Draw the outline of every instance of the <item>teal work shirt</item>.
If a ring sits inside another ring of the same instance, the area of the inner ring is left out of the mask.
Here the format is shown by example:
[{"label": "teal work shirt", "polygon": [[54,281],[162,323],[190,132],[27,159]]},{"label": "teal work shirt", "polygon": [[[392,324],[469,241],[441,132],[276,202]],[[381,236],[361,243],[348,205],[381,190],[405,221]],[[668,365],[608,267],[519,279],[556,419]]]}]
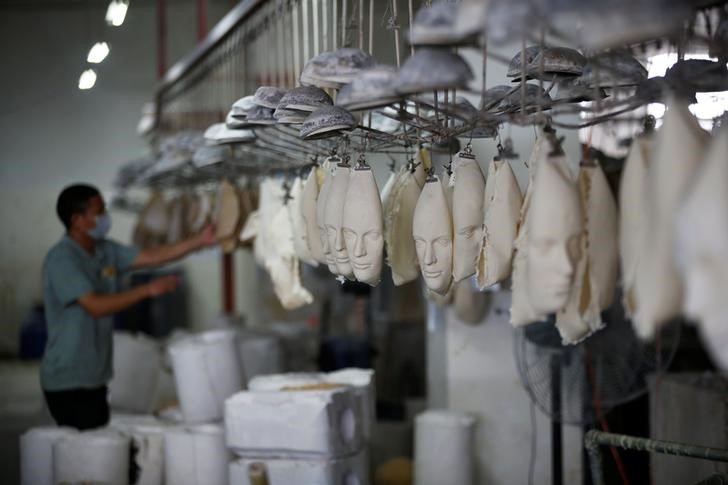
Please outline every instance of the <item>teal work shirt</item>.
[{"label": "teal work shirt", "polygon": [[48,338],[40,370],[41,385],[44,390],[51,391],[101,387],[109,382],[112,376],[112,342],[113,322],[112,315],[96,319],[80,306],[77,299],[88,292],[106,294],[118,292],[118,276],[128,269],[138,253],[137,249],[108,240],[97,241],[94,254],[89,254],[77,243],[66,235],[49,251],[43,264],[42,279]]}]

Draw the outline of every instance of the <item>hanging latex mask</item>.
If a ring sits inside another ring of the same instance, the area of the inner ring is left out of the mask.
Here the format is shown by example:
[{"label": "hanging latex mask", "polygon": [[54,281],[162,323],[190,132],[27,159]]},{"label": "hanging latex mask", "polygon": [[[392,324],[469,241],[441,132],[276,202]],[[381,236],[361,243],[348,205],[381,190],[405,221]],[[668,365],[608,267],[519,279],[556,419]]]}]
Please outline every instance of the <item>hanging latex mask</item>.
[{"label": "hanging latex mask", "polygon": [[[527,255],[529,236],[528,221],[530,217],[531,202],[533,191],[536,168],[543,162],[550,148],[546,135],[542,131],[537,138],[527,163],[529,175],[529,180],[520,213],[517,236],[514,242],[513,264],[512,271],[512,281],[511,324],[515,326],[522,326],[542,319],[546,315],[540,314],[533,309],[530,302],[527,283],[528,276],[527,269]],[[489,190],[486,186],[486,197],[488,197]]]},{"label": "hanging latex mask", "polygon": [[450,209],[452,214],[453,200],[453,186],[450,182],[451,178],[451,174],[448,173],[447,169],[444,169],[441,174],[440,178],[443,190],[445,194],[446,200]]},{"label": "hanging latex mask", "polygon": [[329,270],[332,274],[337,275],[337,270],[333,254],[329,245],[327,233],[325,225],[325,211],[332,181],[333,181],[332,164],[339,160],[338,158],[333,163],[330,158],[323,163],[324,181],[321,185],[321,187],[317,201],[316,216],[319,237],[322,246],[323,260],[321,262],[327,264]]},{"label": "hanging latex mask", "polygon": [[484,289],[510,277],[515,241],[517,234],[519,217],[523,201],[523,197],[510,164],[507,160],[494,160],[490,163],[484,196],[484,215],[483,230],[476,269],[476,275],[478,287]]},{"label": "hanging latex mask", "polygon": [[642,245],[647,223],[646,190],[648,166],[651,162],[654,149],[654,139],[652,134],[645,136],[641,136],[634,139],[622,173],[619,194],[619,250],[621,265],[623,300],[623,304],[627,316],[632,318],[636,311],[635,283],[639,269],[639,256]]},{"label": "hanging latex mask", "polygon": [[388,206],[391,201],[391,197],[392,191],[398,177],[398,173],[392,169],[386,182],[382,189],[380,198],[382,202],[383,212]]},{"label": "hanging latex mask", "polygon": [[354,275],[357,281],[374,286],[378,284],[381,278],[384,244],[382,207],[378,188],[371,168],[365,165],[355,167],[351,172],[347,193],[345,198],[342,229],[346,248]]},{"label": "hanging latex mask", "polygon": [[288,310],[296,309],[313,301],[313,297],[307,289],[302,286],[300,274],[300,264],[295,252],[293,228],[287,207],[284,202],[285,191],[282,180],[266,179],[260,185],[260,206],[257,213],[257,234],[255,238],[254,249],[257,261],[263,261],[263,266],[270,275],[275,293],[284,308]]},{"label": "hanging latex mask", "polygon": [[300,212],[304,225],[306,241],[312,260],[318,263],[326,263],[316,217],[317,201],[319,195],[319,191],[318,172],[324,170],[316,165],[310,172],[303,186],[301,194]]},{"label": "hanging latex mask", "polygon": [[175,243],[182,240],[185,237],[184,226],[185,215],[187,210],[187,199],[184,194],[180,194],[172,199],[168,204],[169,222],[166,238],[166,242],[169,244]]},{"label": "hanging latex mask", "polygon": [[584,221],[578,186],[570,171],[569,164],[565,155],[555,150],[549,153],[547,157],[536,169],[530,212],[527,220],[529,235],[528,244],[526,252],[528,297],[532,307],[538,314],[547,314],[556,312],[565,307],[573,281],[575,267],[581,255],[580,241],[584,230]]},{"label": "hanging latex mask", "polygon": [[142,210],[140,216],[140,224],[146,232],[155,237],[165,236],[168,230],[169,218],[168,208],[161,192],[154,190],[150,195],[150,197],[145,206]]},{"label": "hanging latex mask", "polygon": [[347,250],[342,228],[344,205],[346,198],[350,174],[350,169],[348,165],[338,164],[335,168],[335,172],[330,186],[324,214],[324,220],[329,249],[334,260],[337,274],[353,280],[354,274]]},{"label": "hanging latex mask", "polygon": [[647,196],[647,229],[640,253],[640,269],[637,275],[636,286],[637,310],[634,320],[637,332],[642,338],[651,338],[659,327],[680,313],[682,297],[682,283],[674,263],[673,221],[675,212],[702,160],[709,137],[689,111],[687,101],[669,99],[662,127],[657,134],[655,156],[648,169]]},{"label": "hanging latex mask", "polygon": [[300,177],[296,177],[290,185],[290,192],[287,207],[293,230],[295,252],[300,261],[315,267],[319,264],[314,258],[309,248],[306,223],[304,218],[302,209],[303,203],[303,182]]},{"label": "hanging latex mask", "polygon": [[237,245],[240,227],[241,205],[236,187],[229,180],[223,180],[219,189],[217,198],[216,231],[216,235],[221,244],[223,252],[228,253],[232,252]]},{"label": "hanging latex mask", "polygon": [[393,281],[396,287],[417,279],[419,274],[416,250],[412,234],[414,211],[420,195],[422,185],[419,180],[424,178],[424,164],[429,161],[429,154],[420,149],[420,163],[415,167],[406,166],[401,168],[396,181],[393,186],[390,198],[387,202],[387,210],[384,214],[385,232],[385,243],[387,250],[388,263],[391,267]]},{"label": "hanging latex mask", "polygon": [[466,148],[455,160],[453,174],[454,179],[453,188],[452,216],[454,236],[453,277],[455,281],[460,281],[476,273],[476,265],[482,233],[483,217],[483,205],[485,185],[485,180],[477,161],[470,150]]},{"label": "hanging latex mask", "polygon": [[[241,214],[239,224],[240,230],[241,232],[251,214],[257,210],[258,204],[258,190],[250,187],[241,187],[238,191],[241,207]],[[242,241],[239,232],[238,237],[238,243],[244,247],[252,247],[251,242]]]},{"label": "hanging latex mask", "polygon": [[427,181],[418,200],[414,213],[412,234],[416,245],[416,252],[425,284],[429,290],[443,296],[450,289],[452,281],[453,237],[453,231],[450,213],[441,183],[438,178],[434,177]]},{"label": "hanging latex mask", "polygon": [[575,344],[602,327],[601,313],[612,304],[618,273],[617,220],[617,207],[606,178],[601,168],[597,165],[589,165],[580,167],[579,186],[586,227],[580,245],[580,257],[576,266],[574,281],[566,307],[556,315],[556,325],[565,344]]},{"label": "hanging latex mask", "polygon": [[698,321],[702,339],[711,355],[724,371],[728,369],[728,303],[725,290],[728,286],[728,167],[725,160],[728,149],[728,126],[724,126],[714,134],[706,157],[687,196],[678,211],[675,223],[676,250],[675,254],[678,267],[684,282],[683,308],[686,315]]}]

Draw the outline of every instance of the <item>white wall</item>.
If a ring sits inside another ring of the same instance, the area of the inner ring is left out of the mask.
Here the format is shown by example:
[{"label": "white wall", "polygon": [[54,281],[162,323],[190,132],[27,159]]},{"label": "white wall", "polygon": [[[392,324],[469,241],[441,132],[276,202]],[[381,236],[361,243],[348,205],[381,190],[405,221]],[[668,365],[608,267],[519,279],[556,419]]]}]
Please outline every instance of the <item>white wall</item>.
[{"label": "white wall", "polygon": [[[151,100],[156,80],[155,12],[153,2],[132,2],[126,21],[120,29],[107,28],[104,21],[105,2],[67,3],[60,0],[57,8],[0,7],[0,61],[3,69],[0,78],[0,200],[2,229],[0,242],[0,355],[16,349],[19,323],[32,304],[41,299],[40,275],[42,260],[48,248],[61,236],[63,229],[55,214],[55,199],[64,185],[79,181],[89,182],[107,191],[119,164],[145,153],[144,143],[136,136],[135,129],[143,104]],[[191,49],[196,40],[194,2],[168,2],[169,62],[175,60]],[[84,92],[77,90],[78,75],[86,68],[85,57],[91,45],[98,40],[108,40],[111,46],[111,54],[98,68],[99,79],[92,90]],[[191,263],[190,268],[201,275],[191,279],[210,292],[215,291],[216,274],[217,258]],[[115,213],[111,236],[123,242],[129,242],[132,220],[128,215]],[[230,6],[230,2],[216,2],[209,7],[211,24]],[[203,310],[192,310],[197,319],[205,318],[213,310],[200,303]]]}]

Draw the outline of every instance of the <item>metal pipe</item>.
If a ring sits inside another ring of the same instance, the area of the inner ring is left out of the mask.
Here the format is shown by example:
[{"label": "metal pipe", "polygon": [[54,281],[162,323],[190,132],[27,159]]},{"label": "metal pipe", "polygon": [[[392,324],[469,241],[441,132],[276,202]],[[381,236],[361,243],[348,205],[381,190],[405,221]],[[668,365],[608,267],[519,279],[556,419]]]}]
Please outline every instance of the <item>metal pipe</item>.
[{"label": "metal pipe", "polygon": [[599,446],[611,446],[629,450],[641,451],[679,456],[728,463],[728,449],[714,448],[663,440],[658,440],[604,432],[596,430],[589,430],[584,437],[584,445],[589,454],[592,477],[594,485],[604,485],[604,479],[602,471],[601,455],[599,451]]},{"label": "metal pipe", "polygon": [[611,433],[602,432],[597,430],[589,430],[585,436],[585,445],[587,449],[599,446],[613,446],[626,449],[689,457],[713,461],[724,462],[728,463],[728,449],[699,446],[664,440],[658,440]]}]

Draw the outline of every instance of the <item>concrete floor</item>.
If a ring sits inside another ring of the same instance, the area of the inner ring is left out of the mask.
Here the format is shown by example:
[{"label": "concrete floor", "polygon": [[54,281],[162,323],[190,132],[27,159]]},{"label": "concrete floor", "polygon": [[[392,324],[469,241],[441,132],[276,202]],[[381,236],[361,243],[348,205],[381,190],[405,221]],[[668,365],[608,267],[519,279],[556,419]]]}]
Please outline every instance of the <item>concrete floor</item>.
[{"label": "concrete floor", "polygon": [[38,363],[29,363],[17,361],[0,361],[0,418],[0,483],[10,485],[20,483],[19,468],[20,459],[19,452],[19,438],[28,429],[35,426],[52,424],[52,420],[46,410],[39,382],[38,371]]}]

